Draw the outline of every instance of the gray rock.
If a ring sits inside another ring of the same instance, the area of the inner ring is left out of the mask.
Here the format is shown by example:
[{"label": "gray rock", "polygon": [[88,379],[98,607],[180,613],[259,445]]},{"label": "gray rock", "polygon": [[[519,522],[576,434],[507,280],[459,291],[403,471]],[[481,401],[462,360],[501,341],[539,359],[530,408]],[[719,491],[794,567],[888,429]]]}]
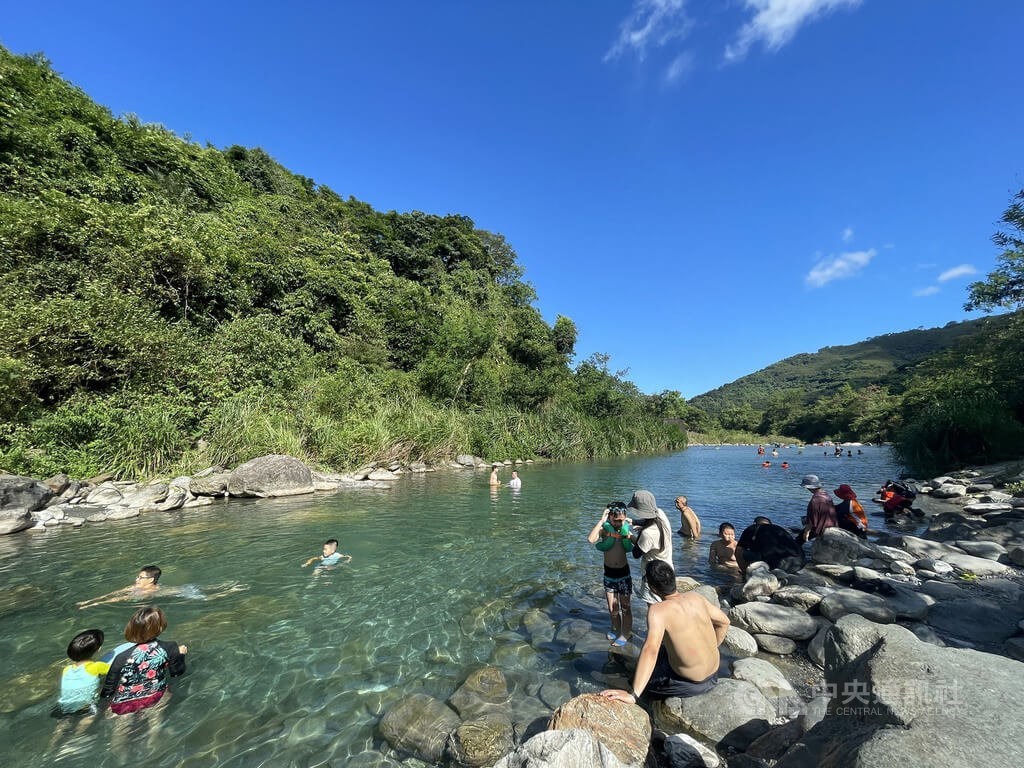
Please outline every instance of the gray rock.
[{"label": "gray rock", "polygon": [[367,479],[374,481],[382,481],[384,482],[397,480],[399,476],[396,473],[386,469],[377,469],[370,473]]},{"label": "gray rock", "polygon": [[967,493],[967,487],[959,484],[946,483],[935,489],[931,492],[932,497],[943,499],[965,497]]},{"label": "gray rock", "polygon": [[943,581],[929,581],[921,585],[920,591],[924,594],[928,595],[938,600],[951,600],[966,597],[966,593],[963,588],[955,584]]},{"label": "gray rock", "polygon": [[1004,645],[1004,652],[1009,658],[1024,662],[1024,637],[1014,637],[1006,641]]},{"label": "gray rock", "polygon": [[741,590],[743,599],[748,601],[760,596],[769,596],[779,589],[781,585],[778,578],[768,570],[767,566],[754,570],[748,569],[748,576]]},{"label": "gray rock", "polygon": [[1008,511],[1013,509],[1013,505],[1009,503],[981,502],[974,503],[965,505],[962,509],[965,513],[975,515],[986,515],[990,513],[997,512]]},{"label": "gray rock", "polygon": [[860,615],[880,623],[892,623],[895,619],[895,614],[882,597],[852,589],[840,589],[825,597],[818,606],[822,615],[832,621],[836,621],[843,616],[851,613]]},{"label": "gray rock", "polygon": [[491,766],[510,751],[514,747],[513,734],[513,726],[510,718],[489,716],[463,721],[451,735],[448,749],[452,757],[458,764],[475,768]]},{"label": "gray rock", "polygon": [[923,623],[909,624],[907,628],[911,630],[917,638],[927,643],[941,647],[945,647],[945,643],[935,632],[931,627]]},{"label": "gray rock", "polygon": [[937,601],[933,596],[891,581],[886,581],[888,585],[895,590],[895,594],[881,595],[886,604],[892,612],[897,620],[923,621],[927,616],[930,609]]},{"label": "gray rock", "polygon": [[874,582],[881,579],[881,573],[868,567],[856,566],[854,568],[854,581],[863,581]]},{"label": "gray rock", "polygon": [[495,667],[483,667],[470,674],[465,681],[450,698],[448,703],[459,715],[464,720],[472,720],[498,711],[504,714],[509,698],[507,683],[503,673]]},{"label": "gray rock", "polygon": [[729,625],[726,636],[723,642],[723,646],[733,655],[739,658],[757,655],[758,645],[754,637],[744,630],[734,625]]},{"label": "gray rock", "polygon": [[802,572],[810,571],[819,573],[831,579],[835,582],[849,583],[853,578],[853,566],[849,565],[825,564],[817,564],[806,569]]},{"label": "gray rock", "polygon": [[1009,566],[995,561],[966,554],[946,554],[941,559],[953,566],[980,576],[997,575],[1002,574],[1009,570]]},{"label": "gray rock", "polygon": [[795,652],[797,645],[792,639],[775,635],[759,633],[752,635],[759,649],[765,652],[777,655],[789,655]]},{"label": "gray rock", "polygon": [[929,540],[907,535],[896,537],[897,546],[918,558],[928,558],[941,559],[944,554],[963,552],[957,548],[941,542]]},{"label": "gray rock", "polygon": [[707,740],[719,747],[728,747],[743,750],[755,739],[768,730],[775,715],[775,708],[752,683],[727,678],[719,680],[716,686],[706,693],[691,698],[671,698],[653,703],[652,709],[655,725],[668,733],[677,733],[683,731]]},{"label": "gray rock", "polygon": [[815,621],[803,611],[786,606],[762,603],[748,603],[732,608],[728,613],[730,620],[740,628],[752,633],[777,635],[796,640],[804,640],[813,636],[816,631]]},{"label": "gray rock", "polygon": [[1002,555],[1007,554],[1006,548],[1000,544],[992,541],[956,541],[955,545],[961,549],[966,553],[973,556],[993,560],[998,560]]},{"label": "gray rock", "polygon": [[810,587],[795,585],[784,587],[776,591],[772,596],[772,602],[777,604],[796,608],[805,611],[809,611],[819,604],[823,597],[822,592]]},{"label": "gray rock", "polygon": [[60,495],[71,486],[71,479],[65,473],[60,473],[42,481],[43,485],[50,489],[54,495]]},{"label": "gray rock", "polygon": [[459,716],[442,702],[426,694],[415,693],[406,697],[384,715],[379,726],[382,737],[396,750],[409,753],[429,763],[439,763],[444,755],[449,736],[460,724]]},{"label": "gray rock", "polygon": [[970,650],[939,648],[921,642],[902,626],[878,626],[853,615],[842,618],[828,635],[826,680],[837,689],[831,713],[815,726],[776,763],[776,768],[899,766],[1016,766],[1024,764],[1024,710],[1017,695],[1021,672],[1019,662]]},{"label": "gray rock", "polygon": [[192,477],[189,484],[189,491],[196,496],[222,496],[227,493],[228,483],[231,476],[230,472],[211,472],[202,476],[197,475]]},{"label": "gray rock", "polygon": [[823,534],[814,540],[811,551],[811,558],[815,563],[841,565],[847,565],[854,562],[862,557],[876,557],[876,551],[873,546],[853,534],[839,528],[835,527],[824,530]]},{"label": "gray rock", "polygon": [[738,680],[744,680],[754,684],[765,697],[774,704],[777,716],[784,717],[797,713],[801,707],[801,701],[795,690],[780,670],[769,662],[758,658],[746,658],[735,661],[732,666],[733,677]]},{"label": "gray rock", "polygon": [[154,508],[167,497],[169,485],[162,483],[138,486],[124,493],[117,505],[141,509]]},{"label": "gray rock", "polygon": [[824,648],[826,636],[833,624],[826,619],[822,619],[818,631],[808,644],[807,652],[809,657],[814,664],[823,669],[825,665],[825,653]]},{"label": "gray rock", "polygon": [[122,508],[118,507],[110,510],[106,515],[106,520],[111,521],[130,519],[140,516],[140,510],[137,508]]},{"label": "gray rock", "polygon": [[947,575],[953,573],[954,570],[952,566],[944,561],[928,557],[917,560],[914,564],[915,569],[924,569],[929,570],[939,575]]},{"label": "gray rock", "polygon": [[28,508],[9,508],[0,510],[0,535],[10,534],[31,528],[35,523]]},{"label": "gray rock", "polygon": [[231,496],[254,497],[276,497],[311,493],[315,490],[309,468],[296,458],[284,455],[268,455],[251,460],[234,469],[229,478],[228,491]]},{"label": "gray rock", "polygon": [[189,493],[187,489],[180,486],[170,486],[165,499],[156,506],[157,511],[166,512],[181,508],[189,498]]},{"label": "gray rock", "polygon": [[1014,564],[1020,567],[1024,567],[1024,547],[1015,547],[1009,551],[1008,556],[1009,560]]},{"label": "gray rock", "polygon": [[494,764],[494,768],[627,768],[626,764],[621,761],[606,747],[598,742],[590,732],[581,729],[571,730],[545,731],[534,736]]},{"label": "gray rock", "polygon": [[21,476],[5,474],[0,474],[0,509],[26,509],[31,512],[43,509],[49,501],[55,494],[49,487],[32,478]]},{"label": "gray rock", "polygon": [[879,559],[885,563],[889,567],[896,562],[902,562],[908,564],[913,563],[918,557],[902,549],[885,545],[875,545]]},{"label": "gray rock", "polygon": [[116,485],[111,482],[105,482],[91,490],[86,497],[86,503],[101,506],[111,506],[119,504],[123,497],[123,493]]},{"label": "gray rock", "polygon": [[561,706],[572,697],[572,692],[568,683],[564,681],[555,679],[545,680],[538,692],[539,699],[552,710],[556,709]]},{"label": "gray rock", "polygon": [[667,764],[666,768],[717,768],[722,764],[718,754],[687,734],[680,733],[669,736],[664,741],[661,749]]},{"label": "gray rock", "polygon": [[805,731],[799,719],[792,719],[781,725],[774,727],[750,744],[745,754],[749,757],[765,760],[776,760],[791,747],[794,743],[798,741]]},{"label": "gray rock", "polygon": [[963,599],[945,600],[939,602],[930,609],[927,623],[944,635],[960,639],[969,644],[995,645],[1000,644],[1016,632],[1018,622],[1024,615],[1024,607],[1008,605],[974,597],[968,597]]},{"label": "gray rock", "polygon": [[916,576],[916,571],[914,566],[902,561],[892,561],[889,567],[892,573],[903,575],[912,576]]}]

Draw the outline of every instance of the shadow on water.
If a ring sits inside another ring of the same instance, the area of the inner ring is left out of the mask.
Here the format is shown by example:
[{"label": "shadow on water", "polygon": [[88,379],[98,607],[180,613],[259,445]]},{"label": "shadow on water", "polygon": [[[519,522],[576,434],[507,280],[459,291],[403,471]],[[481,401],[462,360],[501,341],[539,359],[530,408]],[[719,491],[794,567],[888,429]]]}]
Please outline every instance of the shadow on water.
[{"label": "shadow on water", "polygon": [[[159,564],[166,587],[193,586],[201,596],[212,585],[239,583],[249,588],[210,600],[180,595],[158,599],[171,622],[163,638],[189,643],[189,673],[173,684],[174,694],[156,738],[138,734],[129,761],[154,766],[239,766],[344,763],[349,756],[382,747],[375,728],[382,714],[413,691],[447,699],[474,669],[491,664],[503,670],[512,689],[516,721],[524,727],[546,715],[563,697],[622,683],[627,669],[608,649],[604,633],[607,618],[600,584],[601,556],[585,539],[607,501],[628,500],[634,488],[649,488],[678,528],[672,499],[684,492],[706,530],[701,541],[674,539],[676,570],[708,584],[728,585],[732,578],[707,566],[708,548],[721,521],[730,521],[740,530],[759,513],[785,525],[797,525],[808,500],[798,481],[805,473],[819,474],[830,489],[847,481],[865,498],[896,472],[885,450],[869,447],[861,457],[833,459],[783,448],[790,470],[763,470],[753,448],[693,449],[672,455],[618,459],[583,465],[523,466],[523,489],[489,489],[486,472],[452,472],[404,477],[388,491],[347,490],[333,495],[216,505],[172,514],[148,514],[132,521],[0,538],[0,578],[6,589],[0,605],[0,656],[11,661],[0,683],[0,722],[7,734],[0,748],[3,765],[119,766],[130,757],[116,743],[112,719],[103,716],[53,750],[49,748],[56,721],[49,717],[65,646],[76,631],[97,626],[107,632],[107,650],[116,645],[133,606],[118,603],[78,611],[74,603],[126,586],[142,564]],[[354,561],[325,571],[299,567],[333,536]]]}]

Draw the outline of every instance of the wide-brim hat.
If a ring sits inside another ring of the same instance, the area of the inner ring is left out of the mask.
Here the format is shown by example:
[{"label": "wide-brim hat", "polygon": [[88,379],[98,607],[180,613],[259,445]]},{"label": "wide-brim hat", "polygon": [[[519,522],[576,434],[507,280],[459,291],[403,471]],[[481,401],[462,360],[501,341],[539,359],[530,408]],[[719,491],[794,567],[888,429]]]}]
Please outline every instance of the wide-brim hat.
[{"label": "wide-brim hat", "polygon": [[805,475],[800,483],[805,489],[812,490],[816,490],[822,487],[818,476],[813,474]]},{"label": "wide-brim hat", "polygon": [[644,490],[636,490],[627,506],[627,507],[633,511],[633,517],[637,519],[654,519],[657,515],[658,510],[655,497],[651,492]]},{"label": "wide-brim hat", "polygon": [[845,500],[850,500],[858,498],[856,494],[850,485],[846,484],[842,484],[834,490],[834,494],[838,497]]}]

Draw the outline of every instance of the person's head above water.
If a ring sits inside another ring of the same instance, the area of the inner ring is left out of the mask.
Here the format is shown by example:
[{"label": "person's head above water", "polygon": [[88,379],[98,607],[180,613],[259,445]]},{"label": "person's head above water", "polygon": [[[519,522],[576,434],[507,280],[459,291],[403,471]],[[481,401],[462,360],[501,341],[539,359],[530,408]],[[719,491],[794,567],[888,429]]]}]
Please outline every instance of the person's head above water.
[{"label": "person's head above water", "polygon": [[660,560],[654,560],[647,565],[645,573],[647,583],[651,590],[659,597],[665,597],[674,593],[677,589],[675,572],[671,565]]},{"label": "person's head above water", "polygon": [[76,635],[69,644],[67,648],[67,655],[69,659],[75,662],[85,661],[91,659],[98,652],[104,641],[104,632],[99,629],[89,629]]},{"label": "person's head above water", "polygon": [[156,585],[162,573],[161,569],[154,565],[149,565],[141,568],[135,580],[137,585]]},{"label": "person's head above water", "polygon": [[150,605],[138,609],[129,620],[125,628],[124,635],[125,639],[134,643],[146,643],[155,639],[167,628],[167,621],[164,613],[158,606]]},{"label": "person's head above water", "polygon": [[332,538],[324,542],[323,547],[323,556],[327,557],[337,551],[339,544],[338,540]]},{"label": "person's head above water", "polygon": [[730,522],[723,522],[719,527],[718,531],[721,538],[735,539],[735,528]]},{"label": "person's head above water", "polygon": [[754,518],[754,525],[771,524],[770,518],[763,516],[759,516]]}]

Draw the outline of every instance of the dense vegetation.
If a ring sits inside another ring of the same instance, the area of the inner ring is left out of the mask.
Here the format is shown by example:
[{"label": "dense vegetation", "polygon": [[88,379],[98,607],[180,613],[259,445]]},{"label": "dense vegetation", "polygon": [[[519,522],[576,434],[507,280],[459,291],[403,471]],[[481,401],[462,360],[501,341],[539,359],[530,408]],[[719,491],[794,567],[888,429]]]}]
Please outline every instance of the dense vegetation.
[{"label": "dense vegetation", "polygon": [[679,447],[686,437],[662,418],[678,396],[646,398],[599,354],[571,368],[577,329],[568,317],[545,323],[510,245],[500,235],[478,230],[467,216],[382,212],[287,171],[260,149],[204,147],[131,117],[119,120],[55,74],[42,56],[19,57],[0,49],[0,468],[34,474],[151,474],[215,463],[230,465],[257,455],[282,451],[324,466],[343,467],[375,459],[431,460],[465,451],[491,457],[544,456],[560,459]]},{"label": "dense vegetation", "polygon": [[827,347],[814,354],[796,355],[682,404],[680,416],[691,430],[716,437],[734,430],[759,435],[791,435],[806,441],[830,440],[895,441],[898,456],[909,469],[926,474],[941,472],[961,466],[1020,457],[1024,452],[1024,311],[1024,201],[1024,189],[1014,197],[993,240],[1002,250],[997,268],[986,279],[970,286],[966,309],[1011,309],[1011,313],[948,325],[943,328],[886,335],[845,347]]}]

